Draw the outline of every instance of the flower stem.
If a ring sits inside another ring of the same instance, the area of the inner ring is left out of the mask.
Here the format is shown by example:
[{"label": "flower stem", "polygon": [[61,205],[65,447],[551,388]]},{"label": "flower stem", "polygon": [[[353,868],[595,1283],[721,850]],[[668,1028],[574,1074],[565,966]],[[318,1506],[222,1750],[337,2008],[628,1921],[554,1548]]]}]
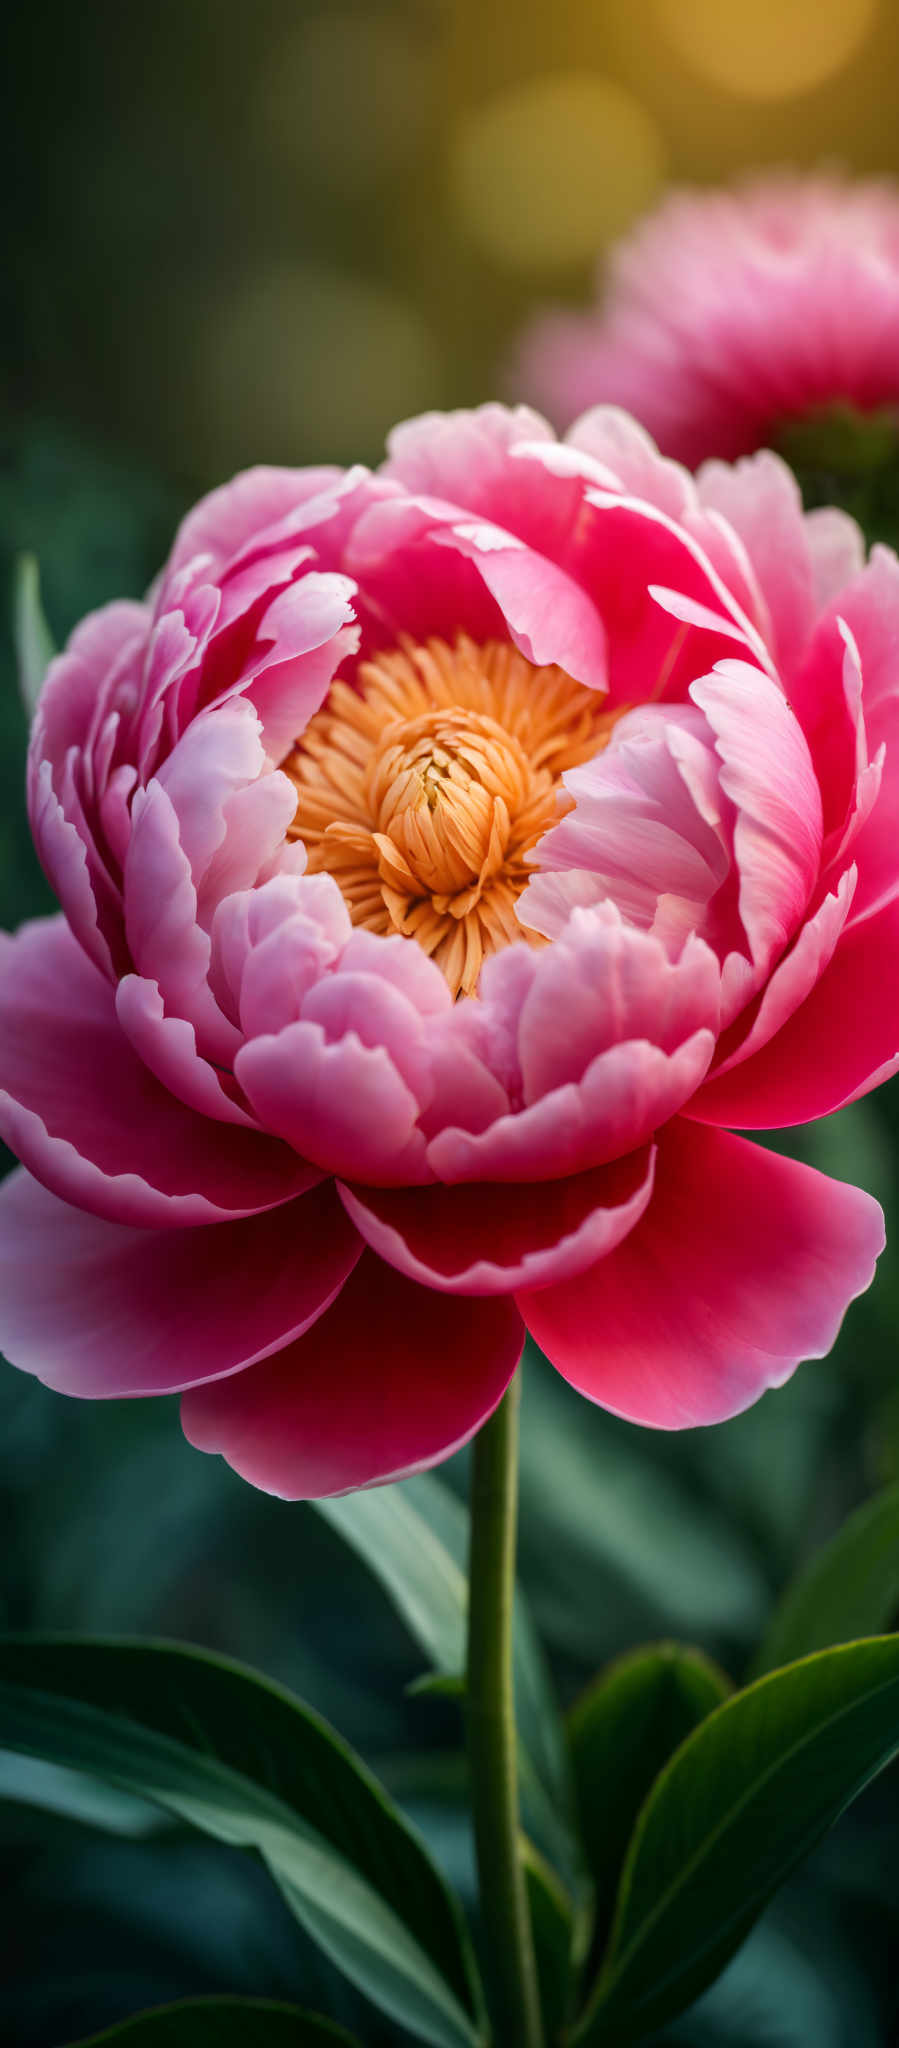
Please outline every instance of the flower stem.
[{"label": "flower stem", "polygon": [[499,1406],[481,1430],[474,1444],[472,1481],[467,1686],[469,1754],[482,1920],[493,2001],[494,2039],[500,2048],[542,2048],[543,2038],[533,1940],[523,1864],[520,1857],[512,1649],[518,1478],[518,1413],[520,1386],[517,1373]]}]

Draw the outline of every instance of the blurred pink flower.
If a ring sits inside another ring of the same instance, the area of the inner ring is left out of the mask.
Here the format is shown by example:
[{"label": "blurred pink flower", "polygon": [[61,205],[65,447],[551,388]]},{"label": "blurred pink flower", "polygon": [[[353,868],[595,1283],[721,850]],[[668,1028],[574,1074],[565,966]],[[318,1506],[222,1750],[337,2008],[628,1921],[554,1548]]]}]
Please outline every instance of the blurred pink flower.
[{"label": "blurred pink flower", "polygon": [[670,1429],[730,1416],[831,1345],[848,1301],[869,1284],[883,1231],[871,1198],[727,1131],[807,1121],[856,1098],[899,1063],[899,576],[897,558],[882,548],[864,568],[859,531],[837,511],[803,515],[791,473],[772,455],[690,479],[619,412],[596,411],[561,445],[535,414],[490,407],[398,428],[382,472],[253,470],[197,505],[148,603],[116,603],[83,622],[50,670],[36,713],[28,770],[32,831],[63,912],[3,940],[0,1130],[24,1163],[0,1191],[0,1342],[11,1360],[66,1394],[107,1397],[182,1391],[185,1432],[260,1486],[290,1497],[349,1489],[432,1464],[469,1437],[497,1402],[517,1363],[526,1325],[571,1384],[624,1417]]},{"label": "blurred pink flower", "polygon": [[542,406],[562,426],[597,402],[615,402],[636,414],[666,453],[694,467],[711,455],[731,460],[772,442],[782,427],[838,401],[868,411],[899,402],[899,190],[887,181],[847,181],[835,175],[766,174],[729,190],[675,191],[614,250],[605,295],[596,309],[583,313],[547,311],[524,330],[506,380],[513,393]]}]

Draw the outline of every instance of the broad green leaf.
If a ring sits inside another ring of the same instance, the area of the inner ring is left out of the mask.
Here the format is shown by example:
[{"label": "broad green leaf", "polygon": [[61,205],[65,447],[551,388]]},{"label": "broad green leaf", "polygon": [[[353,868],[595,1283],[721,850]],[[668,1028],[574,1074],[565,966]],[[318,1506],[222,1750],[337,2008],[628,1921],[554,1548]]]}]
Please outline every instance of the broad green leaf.
[{"label": "broad green leaf", "polygon": [[284,1690],[231,1661],[169,1644],[11,1639],[0,1645],[0,1745],[79,1769],[151,1799],[209,1835],[259,1852],[298,1920],[320,1947],[373,2002],[436,2048],[471,2048],[481,2038],[479,1991],[459,1912],[428,1854],[364,1766],[324,1722]]},{"label": "broad green leaf", "polygon": [[655,1778],[691,1730],[726,1697],[731,1687],[723,1673],[699,1652],[665,1643],[632,1652],[616,1661],[578,1698],[567,1719],[581,1835],[595,1889],[596,1934],[601,1942],[608,1931],[619,1876],[636,1819]]},{"label": "broad green leaf", "polygon": [[572,1992],[573,1974],[579,1928],[572,1901],[554,1872],[526,1837],[522,1841],[522,1852],[535,1951],[541,2010],[547,2040],[555,2041],[568,2016]]},{"label": "broad green leaf", "polygon": [[725,1702],[695,1728],[657,1779],[642,1810],[626,1859],[606,1961],[584,2017],[571,2038],[578,2048],[635,2041],[682,2011],[717,1975],[741,1943],[767,1901],[846,1805],[899,1749],[899,1638],[873,1638],[823,1652],[765,1678]]},{"label": "broad green leaf", "polygon": [[209,1997],[185,2000],[148,2010],[76,2043],[73,2048],[142,2048],[330,2048],[358,2048],[351,2036],[329,2020],[271,2000]]},{"label": "broad green leaf", "polygon": [[159,1807],[85,1774],[48,1761],[0,1750],[0,1800],[13,1801],[101,1828],[111,1833],[135,1838],[156,1833],[171,1824]]},{"label": "broad green leaf", "polygon": [[864,2048],[885,2048],[893,2001],[882,1980],[889,1976],[890,1935],[880,1926],[874,1942],[859,1939],[857,1916],[846,1915],[845,1900],[801,1879],[794,1879],[772,1904],[712,1986],[669,2028],[651,2038],[663,2048],[754,2048]]},{"label": "broad green leaf", "polygon": [[527,1347],[521,1418],[521,1567],[537,1624],[547,1642],[590,1670],[614,1652],[668,1631],[705,1642],[757,1642],[770,1602],[770,1593],[751,1543],[693,1481],[650,1460],[643,1436],[581,1400]]},{"label": "broad green leaf", "polygon": [[[465,1669],[468,1594],[467,1581],[469,1518],[465,1506],[438,1480],[426,1474],[387,1486],[312,1504],[358,1553],[384,1587],[415,1639],[442,1679],[459,1680]],[[524,1602],[519,1593],[515,1616],[514,1670],[521,1767],[521,1791],[528,1827],[570,1877],[574,1855],[567,1815],[571,1794],[561,1725],[542,1651]],[[413,1690],[435,1690],[427,1676]]]},{"label": "broad green leaf", "polygon": [[899,1486],[896,1482],[851,1515],[833,1539],[812,1558],[787,1589],[771,1620],[754,1665],[754,1675],[760,1675],[826,1646],[832,1646],[887,1627],[899,1607]]},{"label": "broad green leaf", "polygon": [[354,1549],[382,1584],[421,1649],[438,1672],[456,1676],[464,1671],[467,1600],[466,1564],[469,1520],[464,1506],[440,1481],[425,1473],[399,1483],[311,1503]]},{"label": "broad green leaf", "polygon": [[56,651],[41,603],[38,562],[32,554],[22,554],[16,562],[13,589],[13,630],[21,695],[29,718],[34,712],[48,666]]}]

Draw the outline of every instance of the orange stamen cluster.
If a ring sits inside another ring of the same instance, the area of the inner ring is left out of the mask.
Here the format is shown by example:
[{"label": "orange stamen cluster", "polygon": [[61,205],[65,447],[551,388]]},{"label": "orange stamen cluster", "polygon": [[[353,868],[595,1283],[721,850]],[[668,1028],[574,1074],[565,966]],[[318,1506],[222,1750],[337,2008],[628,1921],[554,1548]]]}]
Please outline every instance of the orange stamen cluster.
[{"label": "orange stamen cluster", "polygon": [[407,642],[360,665],[353,685],[338,680],[283,766],[297,786],[297,808],[291,832],[307,846],[309,872],[331,872],[341,889],[354,923],[376,933],[412,936],[439,965],[454,995],[474,992],[484,958],[514,940],[544,941],[517,921],[515,905],[533,870],[526,858],[546,830],[571,806],[559,777],[603,748],[616,714],[603,712],[603,699],[554,666],[534,667],[511,645],[492,642],[480,647],[461,634],[452,647],[436,638],[421,646]]}]

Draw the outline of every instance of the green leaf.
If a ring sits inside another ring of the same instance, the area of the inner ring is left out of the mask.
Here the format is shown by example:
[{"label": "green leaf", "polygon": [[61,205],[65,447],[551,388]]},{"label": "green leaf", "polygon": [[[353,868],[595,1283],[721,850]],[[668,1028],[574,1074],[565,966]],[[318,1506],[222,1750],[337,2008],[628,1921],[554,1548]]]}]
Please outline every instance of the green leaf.
[{"label": "green leaf", "polygon": [[699,1652],[665,1643],[632,1652],[613,1663],[583,1694],[569,1713],[568,1729],[581,1833],[594,1886],[596,1931],[601,1942],[607,1934],[622,1864],[639,1811],[658,1773],[691,1730],[727,1696],[731,1686],[722,1672]]},{"label": "green leaf", "polygon": [[469,1520],[463,1504],[439,1481],[424,1473],[402,1482],[335,1498],[324,1498],[311,1504],[347,1541],[377,1577],[418,1644],[438,1672],[454,1676],[464,1672],[467,1601],[466,1564]]},{"label": "green leaf", "polygon": [[[316,1502],[314,1506],[357,1552],[381,1583],[415,1639],[441,1676],[435,1686],[427,1676],[413,1683],[413,1692],[446,1691],[445,1679],[458,1683],[465,1670],[468,1592],[467,1585],[469,1518],[465,1506],[438,1480],[426,1473],[389,1486]],[[520,1593],[515,1612],[514,1671],[520,1754],[521,1794],[528,1827],[569,1878],[574,1875],[577,1857],[568,1821],[571,1795],[561,1723],[541,1647]]]},{"label": "green leaf", "polygon": [[136,1838],[156,1833],[172,1824],[157,1806],[85,1774],[45,1760],[0,1751],[0,1800],[11,1801],[79,1821],[115,1834]]},{"label": "green leaf", "polygon": [[437,2048],[471,2048],[480,2038],[480,1993],[459,1911],[426,1851],[360,1761],[323,1721],[287,1692],[229,1660],[168,1643],[12,1639],[0,1644],[0,1744],[79,1769],[155,1801],[205,1833],[259,1852],[300,1924],[340,1969],[384,2011]]},{"label": "green leaf", "polygon": [[590,1671],[616,1651],[665,1632],[724,1643],[757,1642],[770,1604],[770,1592],[750,1540],[717,1505],[704,1498],[696,1478],[652,1461],[643,1436],[576,1396],[530,1347],[526,1349],[521,1424],[521,1568],[537,1623],[546,1642]]},{"label": "green leaf", "polygon": [[635,2041],[682,2011],[713,1980],[744,1939],[764,1905],[853,1797],[899,1749],[899,1638],[876,1638],[826,1651],[767,1677],[723,1703],[693,1731],[657,1779],[642,1810],[624,1868],[606,1961],[584,2017],[571,2039],[580,2048]]},{"label": "green leaf", "polygon": [[899,1486],[896,1482],[851,1515],[833,1539],[812,1558],[787,1589],[772,1618],[754,1664],[754,1675],[760,1675],[819,1649],[887,1628],[899,1606]]},{"label": "green leaf", "polygon": [[542,2017],[547,2040],[555,2040],[568,2016],[572,1991],[573,1967],[580,1927],[570,1898],[554,1872],[527,1837],[522,1837],[522,1854],[534,1942]]},{"label": "green leaf", "polygon": [[39,570],[35,555],[23,554],[18,557],[15,567],[13,589],[13,632],[18,668],[20,690],[29,718],[35,710],[47,668],[56,650],[41,604]]},{"label": "green leaf", "polygon": [[275,2001],[222,1997],[208,1997],[185,2000],[148,2010],[78,2042],[72,2048],[117,2048],[121,2042],[123,2048],[329,2048],[356,2048],[353,2037],[327,2019]]}]

